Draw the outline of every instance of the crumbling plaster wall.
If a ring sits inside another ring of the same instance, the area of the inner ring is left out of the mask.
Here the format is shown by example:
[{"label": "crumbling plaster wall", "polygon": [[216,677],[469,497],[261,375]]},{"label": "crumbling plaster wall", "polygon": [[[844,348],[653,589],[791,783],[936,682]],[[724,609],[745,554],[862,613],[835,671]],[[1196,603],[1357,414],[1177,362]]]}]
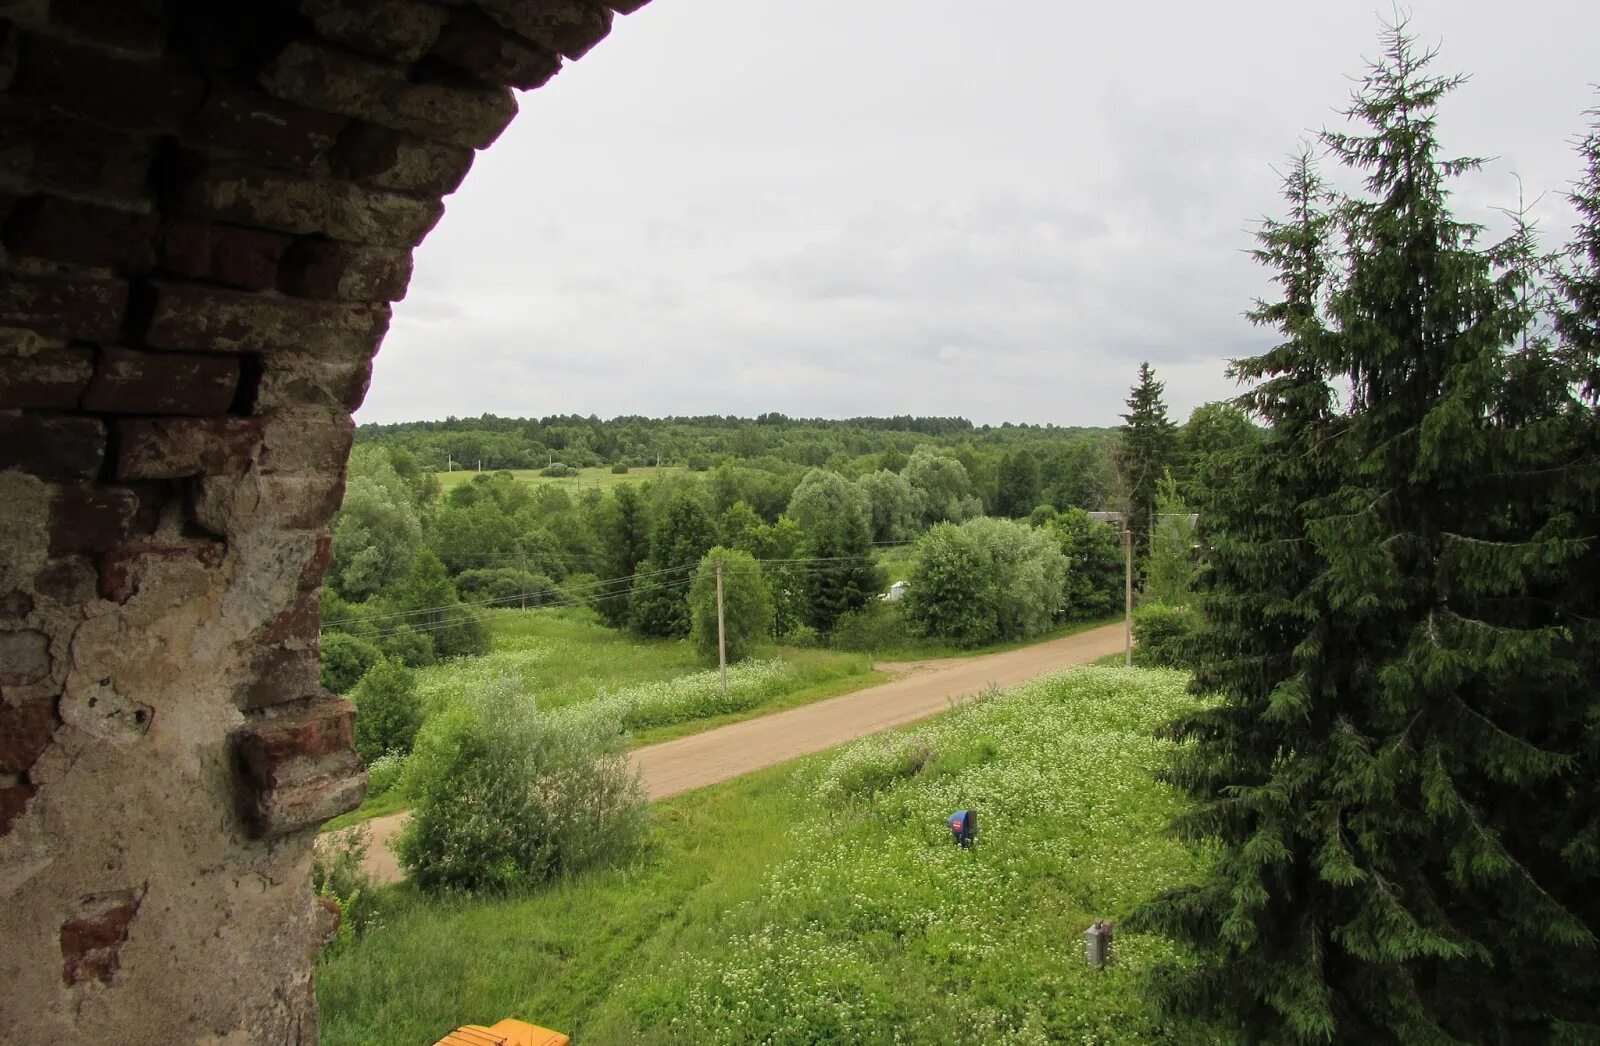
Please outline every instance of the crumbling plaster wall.
[{"label": "crumbling plaster wall", "polygon": [[411,273],[411,254],[472,162],[516,114],[514,90],[537,87],[600,40],[635,0],[0,0],[0,652],[0,1043],[311,1042],[317,1037],[311,962],[337,920],[309,892],[311,836],[323,820],[360,802],[366,777],[351,747],[351,706],[318,688],[318,596],[352,436],[350,414],[364,397],[373,356]]}]

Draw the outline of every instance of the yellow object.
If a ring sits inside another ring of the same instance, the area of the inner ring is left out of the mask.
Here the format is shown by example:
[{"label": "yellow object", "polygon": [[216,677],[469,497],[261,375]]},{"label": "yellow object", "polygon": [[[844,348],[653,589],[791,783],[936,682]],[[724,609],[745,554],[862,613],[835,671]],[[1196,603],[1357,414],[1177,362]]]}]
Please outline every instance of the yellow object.
[{"label": "yellow object", "polygon": [[503,1019],[492,1027],[469,1025],[458,1028],[437,1042],[434,1046],[569,1046],[570,1040],[567,1035],[520,1021]]}]

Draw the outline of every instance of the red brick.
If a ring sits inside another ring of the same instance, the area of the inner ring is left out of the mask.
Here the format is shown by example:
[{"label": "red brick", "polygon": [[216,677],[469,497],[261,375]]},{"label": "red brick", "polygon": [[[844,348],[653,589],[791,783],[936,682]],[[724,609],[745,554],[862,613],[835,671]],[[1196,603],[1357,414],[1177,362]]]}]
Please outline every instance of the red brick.
[{"label": "red brick", "polygon": [[109,985],[120,966],[120,948],[127,939],[132,921],[137,916],[142,898],[129,890],[107,897],[94,900],[86,911],[63,923],[60,933],[60,946],[63,959],[63,981],[69,987],[93,980]]},{"label": "red brick", "polygon": [[443,214],[440,201],[366,189],[345,182],[312,178],[233,163],[213,163],[199,166],[175,183],[171,204],[180,213],[236,224],[295,234],[320,234],[344,242],[409,248],[419,242]]},{"label": "red brick", "polygon": [[384,189],[418,193],[435,198],[452,193],[460,186],[476,154],[470,147],[453,146],[410,135],[362,121],[352,121],[344,133],[334,154],[337,169],[350,178]]},{"label": "red brick", "polygon": [[330,564],[333,546],[332,534],[324,533],[317,536],[315,553],[304,569],[299,581],[299,591],[304,592],[320,591],[325,575]]},{"label": "red brick", "polygon": [[106,430],[100,422],[89,418],[48,415],[0,415],[0,470],[18,469],[49,481],[70,482],[95,478],[100,472],[106,452]]},{"label": "red brick", "polygon": [[354,4],[344,0],[299,0],[300,11],[310,18],[319,35],[359,51],[405,63],[415,61],[429,49],[447,15],[444,9],[414,0],[367,0]]},{"label": "red brick", "polygon": [[86,557],[70,557],[50,562],[35,575],[33,583],[36,594],[62,606],[75,607],[97,598],[97,571]]},{"label": "red brick", "polygon": [[17,820],[25,812],[27,803],[37,791],[31,784],[24,780],[11,784],[0,784],[0,837],[8,834]]},{"label": "red brick", "polygon": [[101,562],[99,585],[102,598],[118,603],[125,603],[139,592],[146,571],[161,564],[192,560],[208,568],[214,568],[221,564],[226,554],[226,545],[220,541],[196,538],[192,539],[162,540],[141,537],[125,543],[105,555]]},{"label": "red brick", "polygon": [[299,41],[289,44],[267,67],[261,84],[278,98],[460,146],[483,148],[495,140],[516,114],[516,100],[505,87],[464,87],[451,84],[416,83],[408,79],[404,67],[365,59],[338,49]]},{"label": "red brick", "polygon": [[257,836],[276,837],[315,827],[332,816],[358,806],[366,792],[366,776],[353,746],[352,725],[355,709],[349,702],[324,693],[317,693],[302,707],[254,716],[235,736],[235,749],[242,772],[243,803],[250,826]]},{"label": "red brick", "polygon": [[353,360],[371,357],[388,326],[388,305],[326,303],[275,295],[247,294],[185,284],[162,284],[157,287],[153,314],[144,338],[147,345],[159,348],[296,354],[331,359]]},{"label": "red brick", "polygon": [[159,61],[119,58],[98,49],[73,45],[32,35],[24,41],[13,91],[16,95],[60,111],[115,128],[150,133],[174,133],[201,102],[205,85],[199,77]]},{"label": "red brick", "polygon": [[0,409],[71,409],[78,406],[93,374],[95,355],[93,350],[85,348],[61,348],[26,356],[0,357]]},{"label": "red brick", "polygon": [[489,15],[510,30],[570,59],[580,58],[610,32],[612,11],[583,0],[545,0],[539,3],[524,3],[517,0],[488,0],[481,5]]},{"label": "red brick", "polygon": [[0,168],[25,181],[118,206],[144,210],[150,208],[149,174],[155,151],[155,140],[147,136],[118,131],[0,98]]},{"label": "red brick", "polygon": [[171,352],[141,352],[118,348],[102,349],[98,366],[83,400],[83,409],[98,412],[210,416],[225,413],[233,401],[240,378],[240,360],[235,356],[219,354],[194,354]]},{"label": "red brick", "polygon": [[9,274],[0,283],[0,325],[30,329],[41,334],[98,341],[114,339],[120,333],[128,299],[128,285],[121,281],[71,277],[26,277]]},{"label": "red brick", "polygon": [[230,473],[242,471],[254,458],[262,438],[262,423],[257,419],[225,417],[221,418],[144,418],[123,420],[116,423],[117,447],[114,469],[117,480],[172,479],[211,473]]},{"label": "red brick", "polygon": [[265,419],[260,467],[264,473],[306,473],[324,475],[344,472],[354,439],[354,422],[347,413],[285,412]]},{"label": "red brick", "polygon": [[306,694],[316,692],[320,683],[319,645],[314,641],[308,646],[294,647],[283,645],[258,647],[251,660],[249,679],[239,687],[234,696],[237,707],[249,711],[302,699]]},{"label": "red brick", "polygon": [[52,502],[50,532],[50,551],[53,556],[82,552],[101,552],[113,548],[128,536],[140,505],[138,497],[128,488],[96,485],[87,487],[67,487],[59,490]]},{"label": "red brick", "polygon": [[5,242],[15,255],[110,268],[137,274],[148,272],[156,260],[153,242],[159,220],[154,215],[137,213],[45,195],[22,201],[7,220]]},{"label": "red brick", "polygon": [[254,413],[267,413],[286,408],[305,407],[339,408],[353,413],[365,397],[371,378],[371,357],[326,361],[300,357],[274,356],[267,360],[256,390]]},{"label": "red brick", "polygon": [[52,0],[49,13],[52,31],[59,33],[64,30],[78,40],[132,56],[152,57],[160,55],[166,36],[164,24],[149,13],[150,4],[131,3],[126,0]]},{"label": "red brick", "polygon": [[235,152],[271,165],[294,167],[309,167],[334,145],[347,118],[306,107],[286,103],[260,92],[219,87],[210,94],[186,128],[185,140],[215,150]]},{"label": "red brick", "polygon": [[166,270],[191,279],[211,281],[246,290],[268,290],[275,286],[279,263],[291,240],[289,236],[259,230],[179,218],[168,226],[161,240],[161,264]]},{"label": "red brick", "polygon": [[53,700],[31,702],[16,706],[0,704],[0,774],[26,774],[49,744],[58,723]]},{"label": "red brick", "polygon": [[362,248],[343,245],[329,241],[301,240],[289,249],[284,259],[280,280],[280,288],[288,294],[320,299],[371,302],[391,302],[403,299],[412,271],[412,260],[409,250],[390,248]]},{"label": "red brick", "polygon": [[561,69],[560,56],[503,29],[473,8],[459,8],[453,14],[434,48],[434,54],[447,63],[481,80],[525,90],[543,86]]}]

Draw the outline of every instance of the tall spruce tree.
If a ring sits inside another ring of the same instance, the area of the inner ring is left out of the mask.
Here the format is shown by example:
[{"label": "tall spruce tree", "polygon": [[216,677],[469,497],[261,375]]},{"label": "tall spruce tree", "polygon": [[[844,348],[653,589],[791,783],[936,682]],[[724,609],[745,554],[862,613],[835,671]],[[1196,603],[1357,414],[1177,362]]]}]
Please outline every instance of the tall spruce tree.
[{"label": "tall spruce tree", "polygon": [[1164,473],[1176,463],[1178,439],[1176,426],[1170,420],[1163,398],[1164,384],[1156,380],[1149,362],[1141,362],[1137,383],[1130,392],[1115,459],[1121,484],[1136,557],[1142,560],[1147,553],[1159,482]]},{"label": "tall spruce tree", "polygon": [[[1573,837],[1594,797],[1594,645],[1584,639],[1572,569],[1590,547],[1564,494],[1573,470],[1571,371],[1532,330],[1527,230],[1490,249],[1448,208],[1448,181],[1477,162],[1440,156],[1435,107],[1460,79],[1434,76],[1402,25],[1385,29],[1385,57],[1370,70],[1348,114],[1365,129],[1322,136],[1335,158],[1365,176],[1365,193],[1335,207],[1342,244],[1324,245],[1331,230],[1307,159],[1287,179],[1293,217],[1263,227],[1258,257],[1276,270],[1285,295],[1253,314],[1285,335],[1278,348],[1236,368],[1259,385],[1244,398],[1273,428],[1247,473],[1209,505],[1195,687],[1218,701],[1170,726],[1181,747],[1170,775],[1196,802],[1177,828],[1213,855],[1204,881],[1147,904],[1135,920],[1188,939],[1200,961],[1158,972],[1158,997],[1174,1011],[1231,1017],[1251,1041],[1589,1041],[1600,1032],[1595,863]],[[1328,408],[1332,387],[1349,388],[1348,409]],[[1328,247],[1338,248],[1326,288]]]}]

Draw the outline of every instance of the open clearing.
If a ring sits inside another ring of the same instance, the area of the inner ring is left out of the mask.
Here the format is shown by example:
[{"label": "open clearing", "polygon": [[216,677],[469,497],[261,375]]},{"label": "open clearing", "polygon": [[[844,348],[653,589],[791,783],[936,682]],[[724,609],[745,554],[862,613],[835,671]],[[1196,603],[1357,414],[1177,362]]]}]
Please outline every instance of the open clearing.
[{"label": "open clearing", "polygon": [[[1167,1023],[1150,1010],[1141,977],[1152,963],[1180,957],[1171,941],[1119,932],[1115,964],[1102,972],[1084,965],[1081,933],[1096,918],[1122,920],[1137,903],[1198,874],[1196,860],[1165,830],[1182,800],[1153,776],[1166,757],[1155,728],[1193,703],[1178,672],[1087,668],[1064,672],[935,718],[654,804],[650,847],[639,860],[512,897],[425,898],[403,884],[385,892],[378,926],[324,958],[316,975],[325,1042],[332,1046],[428,1042],[459,1023],[515,1016],[564,1030],[582,1043],[915,1042],[1227,1043],[1241,1040],[1216,1028]],[[980,810],[980,839],[971,852],[953,846],[943,818],[964,806]]]},{"label": "open clearing", "polygon": [[[563,487],[573,492],[591,489],[608,489],[622,483],[639,482],[659,476],[688,472],[683,466],[647,466],[630,469],[627,473],[613,473],[609,466],[582,468],[576,477],[549,477],[540,475],[540,469],[518,469],[508,470],[518,481]],[[489,476],[496,470],[482,471],[459,469],[436,473],[442,489],[446,492],[458,485],[471,482],[473,477],[480,475]]]},{"label": "open clearing", "polygon": [[[649,798],[663,799],[949,710],[953,703],[993,687],[1008,688],[1053,671],[1088,664],[1119,651],[1125,639],[1121,625],[1109,625],[1027,647],[971,658],[922,662],[896,666],[907,670],[902,677],[867,689],[636,750],[631,757],[641,771]],[[382,883],[393,883],[403,878],[388,843],[401,830],[408,815],[400,812],[371,820],[372,841],[365,868]]]}]

